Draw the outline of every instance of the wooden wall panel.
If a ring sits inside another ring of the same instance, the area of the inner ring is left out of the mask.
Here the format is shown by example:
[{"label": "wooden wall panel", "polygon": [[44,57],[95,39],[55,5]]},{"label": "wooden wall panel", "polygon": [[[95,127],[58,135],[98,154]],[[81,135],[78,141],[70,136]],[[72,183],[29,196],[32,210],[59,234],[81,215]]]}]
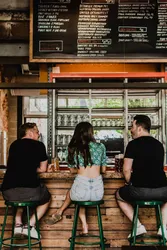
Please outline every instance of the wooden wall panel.
[{"label": "wooden wall panel", "polygon": [[16,40],[23,41],[28,41],[29,36],[28,34],[29,26],[29,22],[12,22],[6,21],[8,22],[1,22],[0,25],[0,41],[18,41]]},{"label": "wooden wall panel", "polygon": [[3,10],[24,10],[29,8],[29,0],[1,0],[0,3],[0,9]]},{"label": "wooden wall panel", "polygon": [[[1,47],[3,48],[0,48],[1,54],[0,52],[1,61],[2,63],[2,58],[8,57],[9,58],[15,57],[19,58],[20,57],[21,62],[19,63],[25,63],[21,61],[23,56],[28,58],[29,52],[28,44],[29,42],[29,0],[1,0],[0,3],[0,37]],[[26,58],[24,58],[25,62],[26,63],[27,63]],[[4,64],[7,61],[5,60]]]}]

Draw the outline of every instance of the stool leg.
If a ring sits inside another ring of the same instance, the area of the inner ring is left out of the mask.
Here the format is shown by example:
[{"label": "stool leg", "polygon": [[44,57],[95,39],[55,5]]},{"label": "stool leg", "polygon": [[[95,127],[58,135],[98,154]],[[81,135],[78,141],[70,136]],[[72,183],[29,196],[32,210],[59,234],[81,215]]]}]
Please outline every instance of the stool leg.
[{"label": "stool leg", "polygon": [[36,206],[34,210],[36,222],[36,228],[38,235],[39,246],[40,250],[42,250],[41,239],[40,232],[39,223],[37,215]]},{"label": "stool leg", "polygon": [[15,220],[17,209],[15,208],[13,208],[14,210],[13,220],[12,225],[12,229],[11,240],[10,244],[11,244],[10,250],[14,249],[13,248],[13,242],[14,234]]},{"label": "stool leg", "polygon": [[31,250],[31,242],[30,229],[30,215],[29,206],[26,206],[27,215],[27,219],[28,233],[28,246],[29,250]]},{"label": "stool leg", "polygon": [[97,205],[96,208],[97,208],[98,222],[100,237],[100,241],[101,249],[104,250],[105,250],[105,245],[103,231],[102,222],[100,209],[100,205]]},{"label": "stool leg", "polygon": [[139,206],[137,205],[135,205],[134,210],[134,212],[132,224],[131,236],[130,243],[131,246],[136,244],[136,238],[137,224],[138,216]]},{"label": "stool leg", "polygon": [[[160,224],[160,220],[158,211],[158,207],[156,205],[155,207],[155,211],[156,215],[155,213],[156,217],[157,229],[158,230],[160,226],[161,228]],[[160,246],[162,242],[162,238],[160,237],[159,237],[159,244]]]},{"label": "stool leg", "polygon": [[75,244],[76,233],[77,227],[78,218],[80,206],[78,205],[77,204],[75,208],[74,219],[72,231],[71,241],[70,246],[70,250],[74,250]]},{"label": "stool leg", "polygon": [[[157,205],[156,210],[156,212],[157,216],[156,216],[158,220],[157,225],[160,226],[161,227],[162,237],[162,245],[165,246],[166,245],[166,241],[164,231],[163,225],[161,212],[160,205]],[[159,225],[158,224],[159,222]]]},{"label": "stool leg", "polygon": [[8,204],[6,207],[4,219],[2,227],[1,235],[0,244],[0,250],[2,249],[2,247],[4,235],[6,223],[8,212]]}]

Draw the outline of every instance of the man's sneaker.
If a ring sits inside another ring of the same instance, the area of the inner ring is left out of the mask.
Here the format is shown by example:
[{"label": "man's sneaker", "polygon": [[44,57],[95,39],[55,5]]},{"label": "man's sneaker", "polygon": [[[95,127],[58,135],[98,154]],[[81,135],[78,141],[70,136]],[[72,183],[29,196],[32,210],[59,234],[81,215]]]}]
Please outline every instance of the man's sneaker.
[{"label": "man's sneaker", "polygon": [[16,236],[20,236],[22,234],[23,226],[21,225],[16,225],[14,228],[14,235]]},{"label": "man's sneaker", "polygon": [[[33,238],[38,239],[38,234],[35,228],[36,227],[31,227],[30,232],[30,237]],[[28,236],[28,229],[26,225],[24,228],[23,226],[22,234]],[[41,236],[40,237],[41,239]]]},{"label": "man's sneaker", "polygon": [[[167,233],[166,226],[163,226],[165,239],[167,240]],[[162,232],[161,227],[160,227],[157,233],[157,235],[162,236]]]},{"label": "man's sneaker", "polygon": [[[136,236],[143,235],[141,234],[147,233],[146,229],[144,225],[139,225],[141,226],[137,227],[136,234]],[[129,233],[128,238],[131,238],[131,234],[130,235]],[[132,237],[133,237],[133,236],[132,235]]]}]

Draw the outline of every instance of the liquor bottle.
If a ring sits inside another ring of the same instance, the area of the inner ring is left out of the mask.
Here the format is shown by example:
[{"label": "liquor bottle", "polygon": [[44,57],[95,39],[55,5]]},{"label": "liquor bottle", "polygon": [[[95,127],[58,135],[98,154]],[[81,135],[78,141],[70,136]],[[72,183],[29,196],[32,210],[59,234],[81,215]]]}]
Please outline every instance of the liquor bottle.
[{"label": "liquor bottle", "polygon": [[58,171],[59,169],[59,159],[60,158],[56,157],[55,161],[56,165],[55,163],[56,166],[55,171]]},{"label": "liquor bottle", "polygon": [[55,172],[59,170],[59,158],[57,157],[53,158],[52,159],[52,165],[53,163],[52,171]]}]

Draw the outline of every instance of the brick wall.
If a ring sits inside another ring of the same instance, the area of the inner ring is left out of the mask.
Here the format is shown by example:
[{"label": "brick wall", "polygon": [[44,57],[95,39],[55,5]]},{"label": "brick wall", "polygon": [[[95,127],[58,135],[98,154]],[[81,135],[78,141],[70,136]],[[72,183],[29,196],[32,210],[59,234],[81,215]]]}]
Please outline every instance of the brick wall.
[{"label": "brick wall", "polygon": [[8,143],[7,152],[8,150],[8,149],[10,145],[17,137],[17,97],[15,96],[11,96],[10,90],[8,93],[8,104],[9,108],[8,121]]}]

